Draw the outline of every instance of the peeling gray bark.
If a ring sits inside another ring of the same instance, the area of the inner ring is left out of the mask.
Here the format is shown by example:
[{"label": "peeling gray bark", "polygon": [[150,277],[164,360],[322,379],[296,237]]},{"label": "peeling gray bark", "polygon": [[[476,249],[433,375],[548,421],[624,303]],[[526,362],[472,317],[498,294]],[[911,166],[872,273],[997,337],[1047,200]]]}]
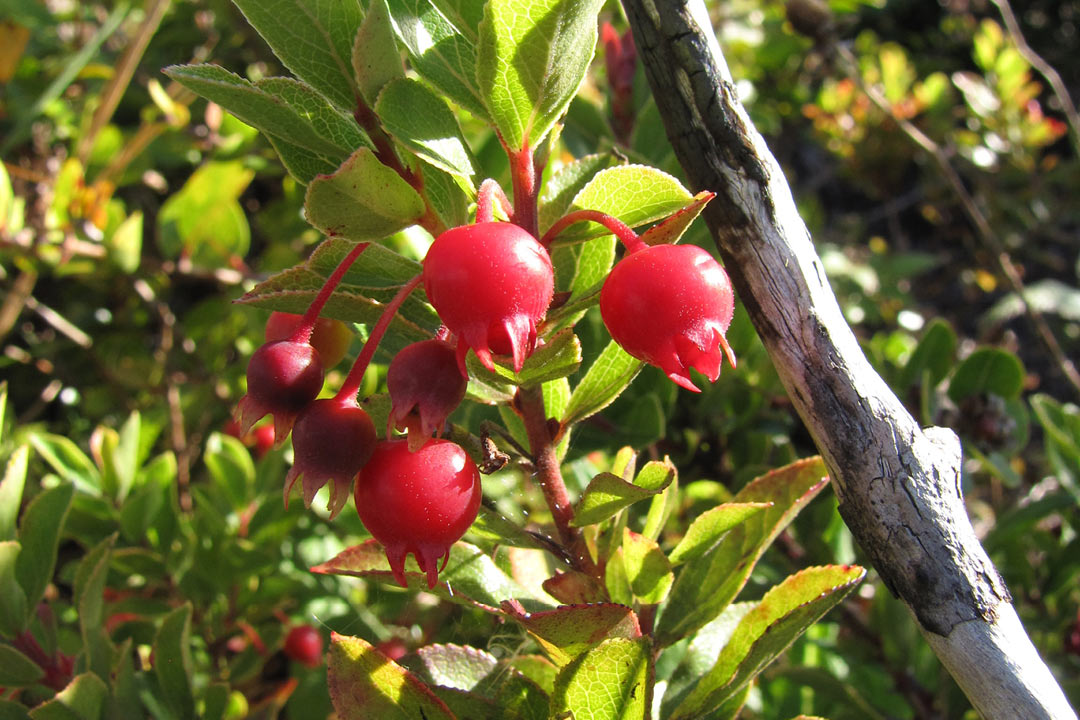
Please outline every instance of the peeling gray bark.
[{"label": "peeling gray bark", "polygon": [[646,72],[673,147],[695,190],[711,190],[718,194],[703,213],[740,298],[747,309],[801,418],[809,429],[830,471],[842,516],[890,590],[907,604],[930,644],[979,712],[986,718],[1076,718],[1057,683],[1039,657],[1015,615],[1008,590],[975,535],[964,506],[959,483],[962,458],[958,437],[946,428],[921,428],[867,361],[840,310],[782,172],[743,109],[700,0],[623,0]]}]

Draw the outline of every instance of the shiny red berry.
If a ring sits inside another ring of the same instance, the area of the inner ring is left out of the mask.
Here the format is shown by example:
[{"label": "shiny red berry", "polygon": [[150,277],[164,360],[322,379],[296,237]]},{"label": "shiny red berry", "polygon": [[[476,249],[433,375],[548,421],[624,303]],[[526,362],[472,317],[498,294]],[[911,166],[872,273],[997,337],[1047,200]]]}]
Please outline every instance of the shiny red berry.
[{"label": "shiny red berry", "polygon": [[404,566],[407,555],[412,553],[420,568],[426,575],[428,587],[433,589],[438,578],[440,558],[444,567],[452,544],[459,540],[476,518],[481,500],[480,475],[474,462],[459,445],[444,439],[431,439],[415,452],[410,452],[405,439],[379,442],[374,453],[357,478],[355,493],[356,506],[361,520],[375,539],[383,545],[394,577],[403,586],[407,586]]},{"label": "shiny red berry", "polygon": [[[353,338],[353,334],[343,322],[332,318],[318,317],[315,322],[309,343],[316,349],[325,371],[334,367],[345,357]],[[267,342],[290,339],[302,320],[303,315],[281,312],[273,312],[267,321],[265,329],[265,338]]]},{"label": "shiny red berry", "polygon": [[554,286],[553,268],[547,252],[529,233],[514,224],[501,222],[482,222],[451,229],[441,234],[430,247],[423,263],[423,281],[427,297],[448,329],[458,336],[457,359],[462,374],[466,376],[465,355],[470,347],[487,369],[494,369],[491,353],[512,355],[514,369],[519,372],[524,360],[535,349],[538,324],[544,316],[552,298]]},{"label": "shiny red berry", "polygon": [[688,376],[690,368],[696,369],[713,382],[718,378],[724,355],[734,367],[735,357],[725,337],[733,316],[734,304],[733,292],[726,272],[706,251],[696,246],[663,244],[643,247],[630,253],[616,265],[605,282],[600,295],[600,307],[603,320],[612,337],[630,355],[660,368],[676,383],[690,390],[699,391]]},{"label": "shiny red berry", "polygon": [[323,660],[323,639],[319,632],[309,624],[294,626],[286,636],[283,649],[286,656],[293,660],[311,668],[319,666]]},{"label": "shiny red berry", "polygon": [[456,363],[454,348],[443,340],[433,339],[411,344],[397,353],[390,363],[387,374],[387,386],[392,405],[388,422],[388,429],[407,430],[410,449],[416,451],[433,433],[440,434],[447,418],[464,398],[468,381],[462,376]]},{"label": "shiny red berry", "polygon": [[247,369],[247,393],[238,403],[238,417],[241,435],[246,434],[256,421],[267,414],[273,414],[276,440],[280,443],[287,436],[299,412],[318,395],[323,383],[323,369],[316,350],[309,344],[284,340],[264,344],[253,354]]},{"label": "shiny red berry", "polygon": [[346,503],[354,478],[371,456],[376,444],[376,434],[373,422],[365,411],[358,406],[353,398],[334,397],[313,401],[299,415],[294,426],[292,441],[295,462],[286,477],[284,495],[286,507],[291,490],[297,481],[301,480],[305,506],[309,507],[319,489],[329,481],[332,485],[327,507],[333,520]]}]

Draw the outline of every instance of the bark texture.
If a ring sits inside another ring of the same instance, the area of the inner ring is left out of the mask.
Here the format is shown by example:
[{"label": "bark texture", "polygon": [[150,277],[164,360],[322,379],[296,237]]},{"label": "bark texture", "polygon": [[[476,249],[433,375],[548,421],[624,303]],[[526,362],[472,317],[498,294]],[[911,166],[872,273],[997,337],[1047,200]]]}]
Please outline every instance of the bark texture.
[{"label": "bark texture", "polygon": [[[673,147],[695,190],[711,189],[719,195],[706,208],[705,217],[738,294],[747,309],[797,409],[830,469],[842,516],[890,590],[909,606],[925,636],[981,715],[988,718],[1076,718],[1064,696],[1017,620],[1007,588],[977,539],[965,511],[959,483],[962,458],[959,440],[949,429],[920,427],[867,361],[840,310],[782,172],[743,109],[700,0],[623,0],[646,72]],[[1024,658],[1020,667],[1009,654]]]}]

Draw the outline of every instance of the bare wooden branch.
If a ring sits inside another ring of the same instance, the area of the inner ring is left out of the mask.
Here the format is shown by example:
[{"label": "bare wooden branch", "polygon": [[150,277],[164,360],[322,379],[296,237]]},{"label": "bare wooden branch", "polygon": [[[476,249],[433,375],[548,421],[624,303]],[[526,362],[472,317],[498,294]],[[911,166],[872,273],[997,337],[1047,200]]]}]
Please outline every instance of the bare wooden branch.
[{"label": "bare wooden branch", "polygon": [[705,210],[705,217],[737,291],[747,309],[796,408],[826,461],[838,496],[842,516],[890,590],[908,605],[925,637],[976,708],[986,718],[1076,718],[1056,681],[1039,657],[1015,615],[1008,591],[975,535],[965,511],[959,483],[962,456],[958,438],[946,428],[921,428],[867,361],[840,310],[782,172],[744,111],[700,0],[623,0],[646,71],[675,153],[696,190],[709,189],[719,195]]}]

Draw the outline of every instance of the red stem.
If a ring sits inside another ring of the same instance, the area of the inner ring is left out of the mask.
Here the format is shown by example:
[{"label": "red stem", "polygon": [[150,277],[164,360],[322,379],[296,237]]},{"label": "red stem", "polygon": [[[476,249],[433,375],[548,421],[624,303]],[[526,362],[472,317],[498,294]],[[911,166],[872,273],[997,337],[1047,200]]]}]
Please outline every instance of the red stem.
[{"label": "red stem", "polygon": [[324,284],[315,299],[308,308],[290,339],[290,342],[299,343],[305,343],[309,342],[315,324],[325,305],[347,271],[363,251],[367,248],[370,243],[363,242],[356,245],[343,259]]},{"label": "red stem", "polygon": [[513,209],[507,196],[496,180],[489,178],[482,182],[478,192],[477,201],[476,222],[494,222],[495,201],[501,203],[504,212],[508,218],[513,218]]},{"label": "red stem", "polygon": [[613,216],[594,210],[578,210],[569,213],[558,220],[551,226],[540,241],[544,247],[548,247],[558,234],[569,226],[578,222],[592,221],[602,225],[613,233],[624,245],[629,254],[648,247],[630,227]]},{"label": "red stem", "polygon": [[418,287],[422,281],[422,274],[418,274],[404,285],[387,305],[376,323],[348,375],[343,385],[335,397],[339,399],[354,398],[359,390],[365,372],[374,354],[378,344],[385,333],[394,316],[410,293]]},{"label": "red stem", "polygon": [[526,143],[525,147],[516,151],[512,150],[504,145],[509,159],[514,192],[514,212],[513,221],[532,235],[538,238],[538,212],[537,214],[539,186],[537,173],[534,164],[532,149]]}]

